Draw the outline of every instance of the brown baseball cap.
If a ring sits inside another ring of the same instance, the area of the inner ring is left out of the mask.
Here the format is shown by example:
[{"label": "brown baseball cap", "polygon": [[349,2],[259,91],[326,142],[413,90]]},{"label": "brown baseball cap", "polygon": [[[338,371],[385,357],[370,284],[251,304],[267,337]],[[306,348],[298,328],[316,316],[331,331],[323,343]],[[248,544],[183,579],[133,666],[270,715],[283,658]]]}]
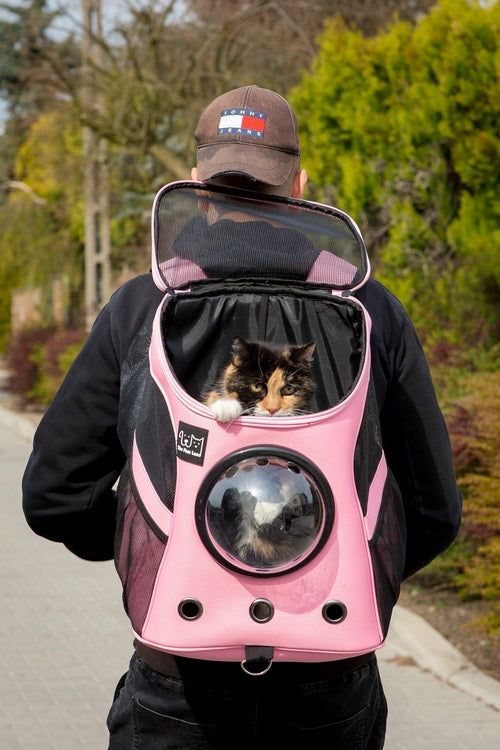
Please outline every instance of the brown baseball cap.
[{"label": "brown baseball cap", "polygon": [[270,185],[277,186],[284,184],[294,167],[298,168],[300,149],[295,113],[286,100],[276,92],[253,85],[235,89],[217,97],[202,113],[195,132],[197,144],[197,166],[200,179],[205,181],[223,174],[241,174]]}]

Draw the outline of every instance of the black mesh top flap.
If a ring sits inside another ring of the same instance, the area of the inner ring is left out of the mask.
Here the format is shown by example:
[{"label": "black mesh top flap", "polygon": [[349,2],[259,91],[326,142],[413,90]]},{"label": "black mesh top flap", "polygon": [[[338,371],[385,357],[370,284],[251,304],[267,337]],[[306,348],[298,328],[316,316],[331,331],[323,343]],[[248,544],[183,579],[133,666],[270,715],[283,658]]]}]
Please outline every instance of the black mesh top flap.
[{"label": "black mesh top flap", "polygon": [[348,215],[336,208],[303,200],[258,194],[194,182],[175,182],[163,187],[155,198],[152,221],[153,257],[153,273],[156,285],[165,292],[201,279],[255,278],[273,280],[300,280],[332,287],[337,290],[355,289],[362,285],[369,275],[369,262],[362,237],[356,224]]}]

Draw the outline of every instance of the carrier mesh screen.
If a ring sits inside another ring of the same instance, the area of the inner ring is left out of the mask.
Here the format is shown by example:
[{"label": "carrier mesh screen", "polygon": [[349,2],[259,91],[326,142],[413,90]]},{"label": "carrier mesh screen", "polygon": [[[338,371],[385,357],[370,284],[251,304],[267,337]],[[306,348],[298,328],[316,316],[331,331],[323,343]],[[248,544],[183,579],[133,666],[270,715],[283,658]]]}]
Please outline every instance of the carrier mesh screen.
[{"label": "carrier mesh screen", "polygon": [[140,634],[148,610],[156,576],[165,548],[166,540],[159,537],[148,523],[138,505],[129,480],[128,475],[122,478],[120,485],[120,519],[116,543],[116,551],[115,564],[123,585],[124,604],[136,632]]},{"label": "carrier mesh screen", "polygon": [[379,613],[384,637],[388,630],[392,610],[399,596],[401,580],[403,576],[406,553],[406,524],[402,501],[399,489],[391,473],[389,474],[384,491],[382,505],[375,535],[370,542],[370,546]]},{"label": "carrier mesh screen", "polygon": [[166,287],[177,287],[194,280],[205,278],[257,278],[301,280],[325,284],[337,289],[347,289],[360,282],[365,276],[368,264],[365,247],[357,226],[347,215],[335,208],[300,200],[268,196],[193,183],[171,183],[157,195],[153,212],[153,238],[155,259]]}]

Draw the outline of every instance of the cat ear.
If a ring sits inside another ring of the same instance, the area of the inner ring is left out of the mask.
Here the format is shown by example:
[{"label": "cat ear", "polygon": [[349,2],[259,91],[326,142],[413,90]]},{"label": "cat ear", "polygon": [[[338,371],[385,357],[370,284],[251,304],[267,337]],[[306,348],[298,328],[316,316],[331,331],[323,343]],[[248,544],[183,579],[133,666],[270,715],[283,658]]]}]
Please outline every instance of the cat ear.
[{"label": "cat ear", "polygon": [[297,346],[295,352],[295,356],[298,361],[310,365],[312,360],[313,353],[315,349],[315,342],[310,342],[301,346]]},{"label": "cat ear", "polygon": [[236,335],[233,340],[232,346],[233,350],[237,353],[240,353],[243,349],[244,351],[248,349],[248,344],[244,338],[238,335]]},{"label": "cat ear", "polygon": [[249,354],[249,345],[247,341],[243,338],[238,335],[234,337],[232,346],[233,356],[233,360]]}]

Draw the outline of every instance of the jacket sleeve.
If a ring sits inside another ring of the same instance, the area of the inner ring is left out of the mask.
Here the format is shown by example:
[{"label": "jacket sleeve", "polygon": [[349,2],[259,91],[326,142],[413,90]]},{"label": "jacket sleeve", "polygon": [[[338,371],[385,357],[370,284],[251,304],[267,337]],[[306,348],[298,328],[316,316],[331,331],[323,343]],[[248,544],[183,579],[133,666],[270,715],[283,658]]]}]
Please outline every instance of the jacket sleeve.
[{"label": "jacket sleeve", "polygon": [[400,303],[378,284],[374,302],[369,310],[373,320],[372,345],[374,376],[380,412],[382,439],[387,461],[401,491],[407,526],[407,545],[404,577],[408,577],[429,563],[449,546],[457,534],[461,524],[461,498],[456,480],[448,431],[436,395],[428,365],[414,326]]},{"label": "jacket sleeve", "polygon": [[32,452],[25,470],[22,484],[24,513],[30,526],[36,533],[49,539],[63,543],[78,556],[92,560],[112,559],[116,506],[113,486],[124,463],[124,455],[117,436],[117,425],[120,391],[120,367],[117,348],[113,339],[111,321],[112,313],[109,305],[99,315],[87,340],[64,380],[35,433]]}]

